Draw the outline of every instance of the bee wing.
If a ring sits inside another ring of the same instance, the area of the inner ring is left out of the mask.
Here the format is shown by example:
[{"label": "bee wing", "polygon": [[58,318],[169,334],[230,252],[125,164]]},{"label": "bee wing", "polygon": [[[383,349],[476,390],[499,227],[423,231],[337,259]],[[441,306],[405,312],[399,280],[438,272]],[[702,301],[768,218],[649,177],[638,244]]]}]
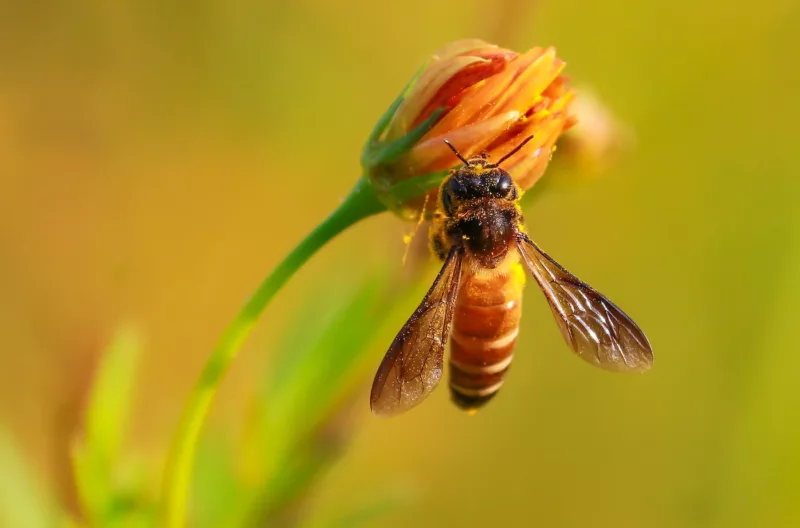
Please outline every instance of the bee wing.
[{"label": "bee wing", "polygon": [[566,341],[580,357],[603,369],[620,372],[641,372],[649,369],[653,361],[652,349],[642,330],[619,308],[607,298],[570,273],[545,253],[526,235],[519,235],[517,243],[520,253],[546,297],[557,322]]},{"label": "bee wing", "polygon": [[406,411],[420,403],[432,392],[442,376],[444,350],[450,331],[454,307],[460,281],[463,253],[462,248],[454,247],[448,255],[442,268],[433,284],[421,303],[394,339],[378,370],[373,383],[370,400],[372,412],[379,415],[392,415]]}]

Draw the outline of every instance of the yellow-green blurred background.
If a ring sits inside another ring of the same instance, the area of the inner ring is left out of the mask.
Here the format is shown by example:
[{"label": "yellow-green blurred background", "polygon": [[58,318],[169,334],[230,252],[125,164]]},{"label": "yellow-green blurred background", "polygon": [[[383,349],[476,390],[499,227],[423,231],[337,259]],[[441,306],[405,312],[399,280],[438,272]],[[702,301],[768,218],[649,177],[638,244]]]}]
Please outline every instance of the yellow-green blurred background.
[{"label": "yellow-green blurred background", "polygon": [[[515,49],[554,44],[575,83],[590,85],[635,135],[635,146],[611,170],[581,185],[551,185],[526,212],[530,233],[559,262],[620,303],[648,333],[656,355],[655,369],[645,376],[614,376],[589,367],[568,353],[541,295],[530,286],[515,364],[500,395],[475,418],[457,412],[442,389],[414,412],[386,422],[368,414],[366,385],[356,412],[357,429],[346,454],[324,477],[310,507],[322,512],[387,484],[408,488],[417,499],[374,522],[379,526],[800,527],[800,326],[800,178],[799,88],[800,6],[795,0],[677,2],[433,1],[279,1],[107,2],[14,2],[0,8],[0,421],[21,445],[45,484],[74,506],[67,452],[98,356],[120,321],[138,321],[147,339],[129,448],[162,458],[183,401],[219,333],[265,274],[342,199],[359,175],[359,151],[374,122],[428,55],[448,41],[475,36]],[[267,345],[294,309],[326,281],[351,281],[401,257],[407,226],[386,214],[357,226],[327,247],[279,294],[228,376],[211,416],[210,430],[238,430],[256,369],[268,362]]]}]

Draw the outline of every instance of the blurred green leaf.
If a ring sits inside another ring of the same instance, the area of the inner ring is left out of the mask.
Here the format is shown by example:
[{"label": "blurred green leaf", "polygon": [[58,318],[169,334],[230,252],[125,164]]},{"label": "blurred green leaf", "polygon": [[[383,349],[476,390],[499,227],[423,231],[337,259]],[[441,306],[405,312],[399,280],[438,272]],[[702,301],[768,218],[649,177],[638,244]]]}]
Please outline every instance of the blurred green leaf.
[{"label": "blurred green leaf", "polygon": [[[268,376],[267,387],[262,395],[264,415],[259,433],[261,446],[275,449],[272,455],[277,455],[320,422],[324,415],[338,404],[346,391],[348,378],[363,355],[374,331],[373,316],[379,307],[379,303],[387,277],[382,273],[369,278],[350,295],[342,294],[343,300],[338,304],[332,303],[333,309],[332,314],[321,317],[328,324],[319,324],[319,318],[314,323],[322,329],[306,347],[298,349],[296,341],[287,340],[278,348],[276,372],[278,376]],[[307,326],[308,311],[297,314],[302,326]]]},{"label": "blurred green leaf", "polygon": [[[348,398],[360,384],[373,357],[375,337],[383,331],[388,318],[393,320],[394,310],[387,310],[386,305],[406,307],[396,297],[397,290],[416,295],[418,290],[390,277],[388,270],[382,270],[363,280],[359,286],[342,287],[323,296],[316,295],[301,306],[291,326],[278,346],[273,365],[255,402],[255,408],[242,450],[243,470],[254,485],[237,522],[260,524],[267,521],[288,522],[286,517],[294,515],[316,478],[343,450],[351,427],[347,422]],[[308,322],[309,314],[314,314],[313,325]]]},{"label": "blurred green leaf", "polygon": [[86,528],[84,524],[81,523],[75,519],[69,516],[65,516],[56,524],[60,528]]},{"label": "blurred green leaf", "polygon": [[134,327],[126,326],[119,329],[103,357],[93,385],[86,417],[86,441],[97,455],[109,463],[113,462],[117,457],[122,440],[127,431],[127,425],[142,346],[140,334]]},{"label": "blurred green leaf", "polygon": [[120,511],[112,480],[113,470],[118,461],[120,447],[126,432],[138,364],[141,353],[141,335],[131,326],[122,326],[117,332],[102,358],[93,384],[87,409],[84,435],[73,442],[72,459],[77,490],[83,511],[92,524],[111,522],[110,515]]},{"label": "blurred green leaf", "polygon": [[137,502],[132,502],[128,503],[117,503],[118,509],[112,506],[112,510],[108,514],[102,525],[91,525],[94,526],[101,526],[104,528],[150,528],[156,525],[156,521],[158,510],[153,504],[143,509]]},{"label": "blurred green leaf", "polygon": [[77,440],[72,444],[71,455],[75,484],[83,513],[86,517],[94,522],[102,518],[105,508],[110,502],[110,492],[108,488],[107,475],[101,462],[93,453],[85,442]]},{"label": "blurred green leaf", "polygon": [[203,438],[198,447],[193,494],[192,525],[198,528],[224,526],[231,526],[226,521],[241,507],[240,503],[246,492],[243,488],[244,484],[239,479],[234,466],[233,447],[228,439],[217,436]]},{"label": "blurred green leaf", "polygon": [[5,430],[0,429],[0,485],[0,526],[6,527],[43,528],[49,528],[54,525],[55,519],[54,507],[50,499],[41,488],[32,470],[19,447]]},{"label": "blurred green leaf", "polygon": [[381,495],[358,506],[349,511],[326,520],[313,520],[305,524],[306,528],[354,528],[364,526],[375,526],[377,519],[397,509],[407,505],[413,500],[413,496],[406,490],[394,489],[386,491]]}]

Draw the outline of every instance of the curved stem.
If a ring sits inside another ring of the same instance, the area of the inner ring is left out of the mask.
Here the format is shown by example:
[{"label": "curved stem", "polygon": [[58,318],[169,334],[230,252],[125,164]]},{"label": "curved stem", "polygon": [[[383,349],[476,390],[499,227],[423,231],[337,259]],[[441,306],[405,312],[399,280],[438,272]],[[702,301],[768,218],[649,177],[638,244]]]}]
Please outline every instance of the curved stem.
[{"label": "curved stem", "polygon": [[162,524],[169,528],[182,528],[185,523],[187,502],[195,452],[199,435],[213,399],[224,376],[258,318],[272,298],[303,264],[331,239],[360,220],[385,210],[385,206],[379,201],[371,187],[365,179],[361,178],[346,199],[298,245],[289,254],[262,283],[226,329],[212,352],[183,408],[178,428],[172,440],[164,476]]}]

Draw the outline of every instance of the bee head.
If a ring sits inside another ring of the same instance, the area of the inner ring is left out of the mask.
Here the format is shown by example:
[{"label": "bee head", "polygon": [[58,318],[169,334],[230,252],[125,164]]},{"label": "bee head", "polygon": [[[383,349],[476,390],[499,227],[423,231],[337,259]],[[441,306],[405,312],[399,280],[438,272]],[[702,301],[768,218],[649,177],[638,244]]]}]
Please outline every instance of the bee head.
[{"label": "bee head", "polygon": [[519,193],[508,172],[498,166],[524,146],[534,136],[530,136],[496,163],[490,163],[486,154],[481,154],[468,160],[461,155],[455,147],[446,140],[446,144],[465,165],[454,170],[442,186],[441,193],[442,206],[446,214],[451,215],[456,211],[461,204],[472,200],[486,198],[501,199],[513,201],[519,199]]},{"label": "bee head", "polygon": [[453,172],[441,189],[442,203],[444,210],[448,215],[452,215],[461,204],[477,199],[486,198],[503,199],[512,201],[518,199],[518,191],[509,174],[499,167],[473,164],[459,168]]}]

